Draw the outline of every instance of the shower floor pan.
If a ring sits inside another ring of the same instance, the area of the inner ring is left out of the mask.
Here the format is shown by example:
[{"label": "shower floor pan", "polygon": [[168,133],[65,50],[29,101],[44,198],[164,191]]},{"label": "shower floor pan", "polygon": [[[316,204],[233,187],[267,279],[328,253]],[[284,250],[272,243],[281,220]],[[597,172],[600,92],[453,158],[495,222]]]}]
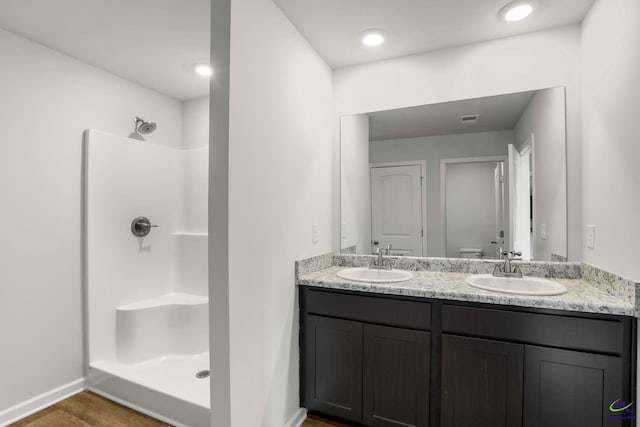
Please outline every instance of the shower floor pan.
[{"label": "shower floor pan", "polygon": [[136,364],[126,364],[109,361],[92,362],[88,374],[89,390],[129,407],[176,426],[193,427],[208,427],[210,422],[210,378],[196,378],[196,373],[209,367],[209,353],[190,356],[166,356]]},{"label": "shower floor pan", "polygon": [[208,335],[208,299],[194,295],[174,293],[148,299],[116,308],[116,341],[115,358],[98,360],[90,362],[87,376],[89,389],[108,398],[176,426],[208,427],[210,420],[210,378],[195,375],[209,368]]}]

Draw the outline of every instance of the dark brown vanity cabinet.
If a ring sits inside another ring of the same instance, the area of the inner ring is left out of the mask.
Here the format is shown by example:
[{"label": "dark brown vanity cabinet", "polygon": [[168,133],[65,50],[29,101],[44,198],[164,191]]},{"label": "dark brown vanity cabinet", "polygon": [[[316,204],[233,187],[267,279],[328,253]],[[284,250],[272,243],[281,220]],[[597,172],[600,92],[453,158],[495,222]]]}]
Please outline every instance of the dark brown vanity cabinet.
[{"label": "dark brown vanity cabinet", "polygon": [[[429,323],[429,307],[423,303],[410,303],[364,296],[353,299],[351,295],[344,295],[349,302],[355,304],[350,310],[339,294],[320,293],[307,300],[311,312],[324,314],[308,314],[303,317],[304,332],[303,345],[303,396],[308,410],[371,426],[408,426],[425,427],[429,425],[430,350],[431,334],[425,330],[410,329],[409,326],[427,328]],[[360,321],[366,310],[376,308],[373,318],[388,325],[374,324]],[[327,317],[326,314],[343,317]]]},{"label": "dark brown vanity cabinet", "polygon": [[636,372],[635,351],[636,320],[629,317],[402,297],[301,287],[301,402],[311,411],[369,426],[516,427],[614,427],[635,425],[635,414],[612,412],[608,408],[615,400],[634,401]]}]

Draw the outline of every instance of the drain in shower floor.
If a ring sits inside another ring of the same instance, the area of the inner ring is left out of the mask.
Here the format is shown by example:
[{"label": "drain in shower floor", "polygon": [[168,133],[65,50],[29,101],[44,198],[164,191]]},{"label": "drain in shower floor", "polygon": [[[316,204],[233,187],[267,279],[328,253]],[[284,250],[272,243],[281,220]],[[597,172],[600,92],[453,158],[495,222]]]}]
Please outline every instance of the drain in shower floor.
[{"label": "drain in shower floor", "polygon": [[201,379],[208,378],[210,375],[210,371],[208,370],[204,370],[197,372],[195,375],[196,378]]}]

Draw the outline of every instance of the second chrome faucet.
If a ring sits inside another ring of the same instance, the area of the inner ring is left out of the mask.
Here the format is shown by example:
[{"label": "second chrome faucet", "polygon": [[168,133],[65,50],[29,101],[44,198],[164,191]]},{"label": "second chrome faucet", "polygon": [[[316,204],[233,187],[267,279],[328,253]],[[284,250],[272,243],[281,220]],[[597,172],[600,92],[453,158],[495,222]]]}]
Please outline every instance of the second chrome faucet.
[{"label": "second chrome faucet", "polygon": [[501,254],[505,256],[503,265],[496,265],[493,272],[493,276],[499,277],[503,277],[522,278],[523,274],[520,268],[517,264],[513,264],[512,262],[515,256],[522,256],[521,252],[510,251],[508,252],[504,252]]}]

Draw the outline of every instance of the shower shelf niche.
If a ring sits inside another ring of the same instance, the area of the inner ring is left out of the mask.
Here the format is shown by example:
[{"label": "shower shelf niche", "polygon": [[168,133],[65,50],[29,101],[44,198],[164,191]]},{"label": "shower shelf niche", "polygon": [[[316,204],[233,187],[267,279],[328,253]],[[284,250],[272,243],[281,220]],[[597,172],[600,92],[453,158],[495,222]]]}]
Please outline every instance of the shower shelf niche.
[{"label": "shower shelf niche", "polygon": [[208,233],[206,232],[200,232],[182,231],[172,232],[173,237],[174,236],[197,237],[204,237],[204,238],[208,237]]}]

